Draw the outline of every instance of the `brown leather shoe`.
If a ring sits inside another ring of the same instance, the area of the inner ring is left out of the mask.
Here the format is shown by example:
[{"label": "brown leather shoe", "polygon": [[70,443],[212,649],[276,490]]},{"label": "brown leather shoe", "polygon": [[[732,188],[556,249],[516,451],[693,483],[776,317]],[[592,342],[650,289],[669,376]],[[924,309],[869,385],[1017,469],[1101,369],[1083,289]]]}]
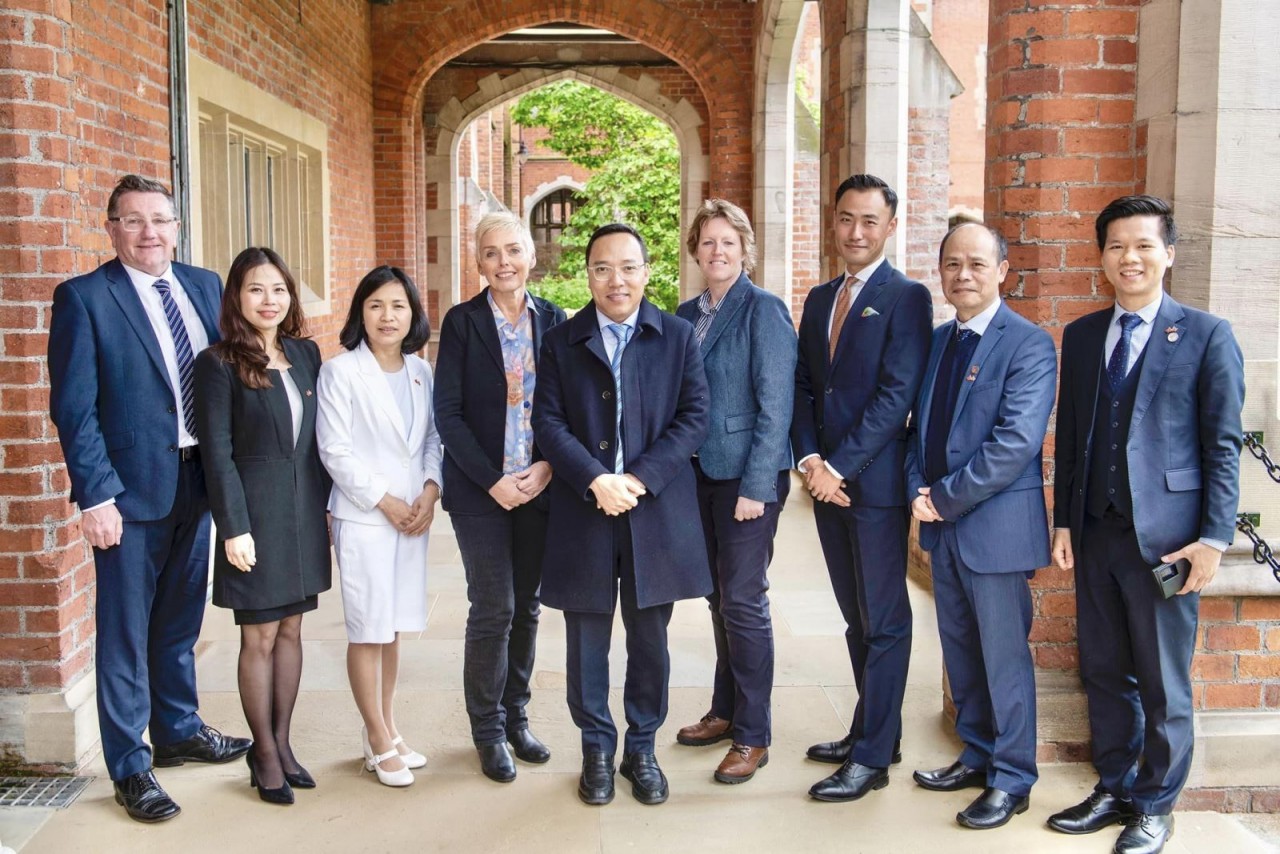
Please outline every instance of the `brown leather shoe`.
[{"label": "brown leather shoe", "polygon": [[751,780],[758,768],[765,766],[768,762],[768,748],[742,745],[735,742],[731,747],[714,774],[716,780],[723,783],[736,784]]},{"label": "brown leather shoe", "polygon": [[708,713],[698,723],[684,727],[677,733],[677,743],[688,746],[704,746],[713,744],[720,741],[732,738],[732,721],[722,719]]}]

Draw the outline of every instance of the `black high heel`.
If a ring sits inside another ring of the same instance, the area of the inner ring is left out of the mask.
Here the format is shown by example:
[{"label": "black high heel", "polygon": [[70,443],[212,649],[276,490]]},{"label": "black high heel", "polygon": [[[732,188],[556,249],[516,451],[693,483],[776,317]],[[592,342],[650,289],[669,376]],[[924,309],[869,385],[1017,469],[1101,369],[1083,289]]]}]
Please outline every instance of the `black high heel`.
[{"label": "black high heel", "polygon": [[298,789],[313,789],[317,786],[316,781],[310,773],[300,765],[299,770],[295,772],[284,771],[285,781],[292,787]]},{"label": "black high heel", "polygon": [[245,754],[246,762],[250,771],[250,783],[251,787],[257,788],[260,799],[266,802],[281,805],[292,805],[295,801],[294,794],[286,774],[286,782],[279,788],[269,788],[258,785],[257,774],[251,750]]}]

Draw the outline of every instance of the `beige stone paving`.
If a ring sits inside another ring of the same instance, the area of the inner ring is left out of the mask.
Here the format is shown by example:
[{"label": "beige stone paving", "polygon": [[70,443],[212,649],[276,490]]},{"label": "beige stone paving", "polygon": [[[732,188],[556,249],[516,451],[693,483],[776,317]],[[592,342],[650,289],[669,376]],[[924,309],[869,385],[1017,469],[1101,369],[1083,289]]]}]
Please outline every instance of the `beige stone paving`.
[{"label": "beige stone paving", "polygon": [[[297,792],[297,804],[286,809],[258,801],[242,764],[159,769],[158,778],[184,809],[177,819],[151,828],[130,821],[115,803],[100,760],[86,771],[99,777],[69,810],[12,810],[0,814],[0,839],[27,854],[82,852],[462,852],[679,852],[836,850],[842,852],[1063,852],[1103,854],[1111,849],[1114,831],[1077,839],[1054,833],[1042,826],[1048,814],[1085,796],[1093,781],[1085,765],[1044,765],[1029,811],[998,831],[970,832],[955,826],[954,815],[975,793],[928,793],[911,783],[910,769],[948,764],[959,746],[940,711],[941,661],[931,600],[925,591],[912,587],[916,637],[904,714],[904,763],[892,769],[890,786],[854,804],[821,804],[806,797],[807,787],[834,769],[804,759],[806,745],[843,734],[855,695],[837,614],[804,495],[797,496],[785,512],[772,574],[777,655],[772,762],[751,782],[734,787],[715,783],[710,775],[724,747],[686,748],[674,744],[675,729],[706,711],[714,654],[706,608],[700,601],[678,604],[671,626],[672,669],[670,715],[659,736],[658,757],[671,782],[671,800],[658,808],[636,804],[620,776],[617,800],[602,809],[583,806],[574,796],[579,760],[577,734],[564,704],[564,627],[560,612],[544,611],[531,712],[534,731],[554,750],[546,766],[519,765],[519,779],[505,786],[483,778],[470,745],[462,694],[460,660],[467,598],[448,518],[437,519],[431,544],[430,621],[425,633],[404,640],[398,709],[399,728],[430,760],[412,788],[392,791],[359,769],[359,718],[346,687],[340,596],[333,591],[304,623],[306,666],[294,726],[294,749],[320,782],[318,790]],[[227,611],[209,608],[198,666],[204,718],[222,730],[247,735],[234,683],[237,634]],[[1210,813],[1179,813],[1170,852],[1245,853],[1274,850],[1234,817]],[[619,624],[610,658],[617,687],[625,660]],[[613,694],[615,718],[624,726],[619,688]],[[1253,821],[1264,832],[1275,825]]]}]

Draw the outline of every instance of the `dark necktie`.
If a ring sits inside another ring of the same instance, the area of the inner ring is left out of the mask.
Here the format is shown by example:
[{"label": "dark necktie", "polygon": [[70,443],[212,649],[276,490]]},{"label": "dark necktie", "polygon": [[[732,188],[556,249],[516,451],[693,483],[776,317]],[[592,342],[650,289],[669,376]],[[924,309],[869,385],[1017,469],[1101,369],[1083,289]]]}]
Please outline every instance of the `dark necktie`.
[{"label": "dark necktie", "polygon": [[1113,393],[1118,390],[1128,372],[1128,367],[1131,345],[1132,334],[1135,328],[1142,322],[1142,318],[1136,313],[1125,313],[1120,316],[1119,321],[1121,325],[1121,335],[1112,352],[1107,367],[1107,373],[1111,389]]},{"label": "dark necktie", "polygon": [[929,422],[925,427],[925,478],[931,484],[950,473],[945,452],[961,384],[971,369],[971,361],[980,339],[979,335],[971,329],[957,328],[956,334],[948,345],[941,361],[934,384]]},{"label": "dark necktie", "polygon": [[187,432],[193,437],[197,436],[194,406],[194,358],[186,326],[178,307],[172,295],[170,285],[165,279],[158,279],[153,286],[161,297],[163,308],[173,341],[175,349],[184,422]]}]

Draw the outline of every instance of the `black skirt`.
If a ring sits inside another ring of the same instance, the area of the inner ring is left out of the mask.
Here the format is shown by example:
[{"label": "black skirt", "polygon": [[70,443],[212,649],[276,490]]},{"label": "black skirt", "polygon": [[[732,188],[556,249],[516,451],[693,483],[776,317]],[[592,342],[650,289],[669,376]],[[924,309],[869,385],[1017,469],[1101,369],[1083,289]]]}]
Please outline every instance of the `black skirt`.
[{"label": "black skirt", "polygon": [[255,625],[278,621],[287,617],[308,612],[314,610],[318,607],[318,594],[309,597],[299,602],[267,609],[233,609],[235,625]]}]

